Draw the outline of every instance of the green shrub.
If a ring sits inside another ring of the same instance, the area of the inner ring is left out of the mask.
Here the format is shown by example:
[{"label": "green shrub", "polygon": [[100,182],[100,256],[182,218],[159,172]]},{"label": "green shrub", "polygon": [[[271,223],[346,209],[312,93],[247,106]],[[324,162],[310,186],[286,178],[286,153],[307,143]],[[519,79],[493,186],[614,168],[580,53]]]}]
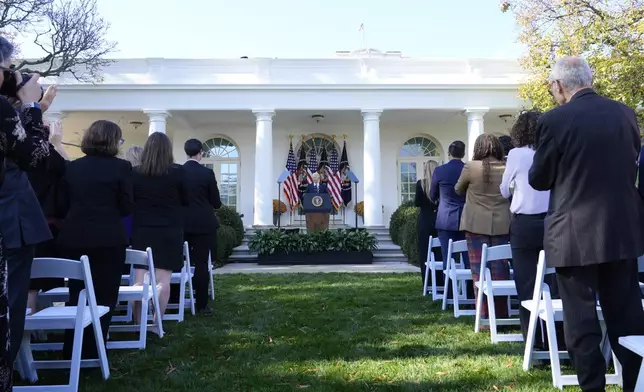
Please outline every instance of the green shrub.
[{"label": "green shrub", "polygon": [[328,251],[343,251],[347,252],[372,251],[377,249],[377,238],[365,230],[329,230],[315,231],[311,233],[289,233],[276,229],[259,230],[254,233],[249,242],[249,249],[261,255],[269,255],[279,253],[310,253]]},{"label": "green shrub", "polygon": [[237,240],[236,238],[237,234],[234,228],[230,226],[226,225],[221,225],[217,231],[217,246],[215,260],[215,265],[220,266],[225,265],[228,261],[229,256],[231,255],[233,250],[237,245],[235,245]]},{"label": "green shrub", "polygon": [[393,243],[397,245],[402,246],[403,233],[402,232],[404,227],[408,220],[407,215],[414,212],[412,211],[417,209],[412,201],[408,201],[400,205],[396,210],[391,216],[390,221],[389,232]]},{"label": "green shrub", "polygon": [[401,230],[402,234],[402,242],[400,245],[403,252],[408,259],[409,263],[415,265],[419,265],[418,242],[417,221],[420,210],[417,208],[409,209],[409,210],[405,214],[405,222]]},{"label": "green shrub", "polygon": [[242,216],[235,210],[227,206],[223,206],[215,211],[215,213],[219,219],[221,226],[227,226],[231,227],[234,231],[235,235],[234,237],[233,248],[238,246],[242,244],[244,233],[244,229],[243,225]]}]

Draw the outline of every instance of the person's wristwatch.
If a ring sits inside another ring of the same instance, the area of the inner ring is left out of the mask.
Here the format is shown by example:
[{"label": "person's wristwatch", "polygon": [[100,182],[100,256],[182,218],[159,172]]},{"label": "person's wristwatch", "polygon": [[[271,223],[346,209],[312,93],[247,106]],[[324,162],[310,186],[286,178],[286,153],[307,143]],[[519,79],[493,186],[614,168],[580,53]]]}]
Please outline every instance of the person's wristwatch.
[{"label": "person's wristwatch", "polygon": [[34,108],[41,109],[41,107],[40,103],[36,102],[23,102],[21,108],[23,111],[30,108]]}]

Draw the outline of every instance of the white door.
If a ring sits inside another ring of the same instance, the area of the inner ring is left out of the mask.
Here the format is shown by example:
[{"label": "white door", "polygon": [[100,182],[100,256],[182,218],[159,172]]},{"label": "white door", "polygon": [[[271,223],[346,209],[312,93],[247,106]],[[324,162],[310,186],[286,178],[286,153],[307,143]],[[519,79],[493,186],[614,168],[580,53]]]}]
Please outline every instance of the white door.
[{"label": "white door", "polygon": [[399,158],[398,163],[398,180],[399,202],[401,204],[409,201],[413,201],[415,197],[416,185],[417,181],[424,178],[423,167],[424,163],[430,160],[433,160],[439,164],[441,163],[434,159],[428,159],[425,157],[415,157],[413,158]]}]

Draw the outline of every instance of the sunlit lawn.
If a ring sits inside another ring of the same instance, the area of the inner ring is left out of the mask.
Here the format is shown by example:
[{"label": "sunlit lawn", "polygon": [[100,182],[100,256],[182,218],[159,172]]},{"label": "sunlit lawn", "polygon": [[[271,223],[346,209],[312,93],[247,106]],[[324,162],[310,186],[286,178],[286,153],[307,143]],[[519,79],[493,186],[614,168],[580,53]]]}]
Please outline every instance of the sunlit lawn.
[{"label": "sunlit lawn", "polygon": [[[110,381],[104,382],[97,371],[84,370],[81,391],[105,392],[210,391],[251,392],[318,391],[552,391],[549,367],[526,373],[521,370],[522,343],[491,344],[487,333],[474,334],[472,317],[455,318],[420,296],[420,277],[415,274],[290,274],[286,275],[226,275],[217,277],[217,298],[214,304],[215,316],[208,318],[189,317],[183,324],[166,323],[167,336],[161,340],[151,337],[146,351],[110,351],[112,374]],[[41,371],[43,380],[52,381],[51,372]]]}]

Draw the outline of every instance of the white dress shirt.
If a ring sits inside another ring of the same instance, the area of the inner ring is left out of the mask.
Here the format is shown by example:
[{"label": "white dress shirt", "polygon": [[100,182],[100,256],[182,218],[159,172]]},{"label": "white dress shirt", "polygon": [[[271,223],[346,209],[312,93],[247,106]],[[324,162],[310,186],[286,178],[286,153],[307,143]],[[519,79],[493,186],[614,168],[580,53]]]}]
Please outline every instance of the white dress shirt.
[{"label": "white dress shirt", "polygon": [[[539,214],[547,212],[549,203],[550,191],[537,191],[532,188],[529,183],[528,176],[529,171],[532,165],[535,152],[532,148],[525,146],[510,150],[507,159],[506,167],[503,176],[502,182],[500,186],[500,191],[504,198],[508,198],[512,197],[510,211],[515,214]],[[510,184],[514,184],[514,190],[512,195],[510,189]]]}]

